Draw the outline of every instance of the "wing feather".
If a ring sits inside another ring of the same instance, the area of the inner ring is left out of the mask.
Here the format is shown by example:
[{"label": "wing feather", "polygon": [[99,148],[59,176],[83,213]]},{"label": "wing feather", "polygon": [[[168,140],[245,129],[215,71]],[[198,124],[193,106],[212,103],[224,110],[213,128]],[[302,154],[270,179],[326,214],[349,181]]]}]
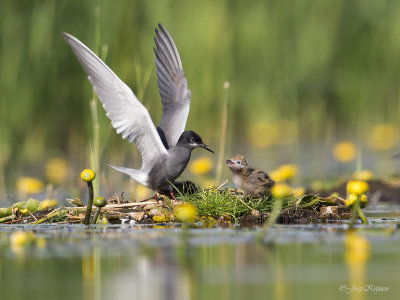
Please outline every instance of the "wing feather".
[{"label": "wing feather", "polygon": [[142,170],[147,170],[151,167],[153,162],[162,155],[168,153],[160,138],[147,110],[137,98],[128,86],[99,58],[87,47],[81,42],[70,34],[63,33],[66,40],[70,46],[88,75],[88,79],[92,84],[101,101],[106,112],[107,117],[111,120],[113,126],[122,137],[136,144],[142,156]]},{"label": "wing feather", "polygon": [[159,29],[155,29],[156,36],[154,40],[156,46],[154,50],[156,58],[155,59],[159,90],[163,106],[163,115],[159,126],[165,134],[167,142],[170,147],[175,145],[185,128],[190,106],[191,94],[187,84],[178,50],[172,38],[163,25],[159,24]]}]

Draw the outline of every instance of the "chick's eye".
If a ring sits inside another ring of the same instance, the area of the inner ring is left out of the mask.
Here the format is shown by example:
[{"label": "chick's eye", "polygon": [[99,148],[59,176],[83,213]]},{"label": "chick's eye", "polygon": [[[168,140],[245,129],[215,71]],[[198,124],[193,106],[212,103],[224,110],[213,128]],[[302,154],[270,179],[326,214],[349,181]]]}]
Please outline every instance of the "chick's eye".
[{"label": "chick's eye", "polygon": [[241,164],[241,162],[240,161],[236,161],[237,164]]}]

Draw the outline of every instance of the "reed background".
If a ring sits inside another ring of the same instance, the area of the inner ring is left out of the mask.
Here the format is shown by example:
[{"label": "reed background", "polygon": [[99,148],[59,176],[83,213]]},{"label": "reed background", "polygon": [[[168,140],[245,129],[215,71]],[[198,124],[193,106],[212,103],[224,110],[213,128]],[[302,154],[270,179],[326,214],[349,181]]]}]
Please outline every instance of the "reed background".
[{"label": "reed background", "polygon": [[[64,31],[74,35],[96,52],[101,53],[104,45],[108,47],[106,62],[114,71],[142,99],[157,125],[161,117],[161,107],[156,80],[153,49],[154,28],[160,22],[168,29],[177,44],[192,94],[192,102],[187,127],[199,133],[207,144],[218,151],[221,129],[221,117],[224,96],[223,83],[229,80],[227,145],[225,151],[226,159],[237,153],[245,154],[253,165],[269,170],[284,162],[298,164],[303,178],[326,178],[355,170],[357,158],[345,164],[335,161],[331,150],[339,141],[348,140],[359,148],[358,161],[381,177],[394,174],[400,165],[390,157],[398,150],[400,70],[400,1],[369,0],[227,1],[126,1],[18,1],[2,0],[0,4],[0,186],[3,192],[13,192],[17,178],[23,175],[44,177],[44,167],[48,158],[61,157],[68,161],[69,185],[80,180],[77,171],[89,166],[90,156],[89,144],[93,136],[89,102],[92,98],[92,89],[83,70],[60,33]],[[114,132],[103,110],[99,104],[99,145],[101,176],[106,179],[110,190],[125,177],[109,170],[106,163],[140,166],[136,150]],[[229,178],[228,169],[224,168],[223,179]],[[193,156],[207,156],[199,149]]]}]

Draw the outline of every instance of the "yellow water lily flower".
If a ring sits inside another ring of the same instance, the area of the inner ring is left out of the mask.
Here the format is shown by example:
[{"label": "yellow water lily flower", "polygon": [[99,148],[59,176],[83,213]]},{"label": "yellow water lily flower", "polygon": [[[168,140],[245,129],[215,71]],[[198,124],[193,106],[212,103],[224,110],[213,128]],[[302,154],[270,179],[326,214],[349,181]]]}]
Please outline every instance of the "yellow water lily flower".
[{"label": "yellow water lily flower", "polygon": [[289,196],[292,192],[292,188],[286,184],[282,183],[276,183],[273,187],[271,191],[274,196],[278,198],[285,198]]},{"label": "yellow water lily flower", "polygon": [[298,188],[294,188],[292,191],[292,193],[296,196],[303,196],[305,194],[306,190],[304,187],[296,187]]},{"label": "yellow water lily flower", "polygon": [[149,198],[154,195],[154,192],[150,189],[144,186],[139,184],[135,184],[135,187],[134,192],[136,196],[137,199],[145,199]]},{"label": "yellow water lily flower", "polygon": [[201,182],[201,186],[205,189],[210,189],[216,187],[217,184],[215,180],[210,179],[206,179]]},{"label": "yellow water lily flower", "polygon": [[283,165],[279,166],[276,170],[274,170],[269,173],[271,178],[276,182],[282,182],[291,179],[297,175],[299,170],[297,166],[293,164],[285,164],[287,165]]},{"label": "yellow water lily flower", "polygon": [[189,170],[190,170],[192,174],[197,175],[203,175],[209,173],[212,169],[214,165],[212,159],[211,159],[208,157],[202,157],[192,161],[189,166]]},{"label": "yellow water lily flower", "polygon": [[368,181],[372,179],[373,179],[374,174],[371,171],[367,170],[359,170],[354,172],[352,177],[357,180]]},{"label": "yellow water lily flower", "polygon": [[60,184],[64,182],[67,176],[68,171],[67,162],[65,159],[59,158],[54,158],[49,160],[46,164],[45,169],[45,173],[47,178],[49,182],[51,182],[55,184]]},{"label": "yellow water lily flower", "polygon": [[19,193],[28,195],[29,194],[37,194],[43,191],[44,187],[44,183],[39,179],[31,177],[19,177],[16,184]]},{"label": "yellow water lily flower", "polygon": [[41,201],[39,206],[38,209],[40,211],[46,210],[50,208],[54,208],[58,204],[58,200],[54,199],[46,199],[42,201]]},{"label": "yellow water lily flower", "polygon": [[359,180],[352,180],[354,181],[349,181],[347,184],[347,192],[351,194],[361,195],[366,193],[369,189],[369,186],[367,182]]},{"label": "yellow water lily flower", "polygon": [[198,215],[196,207],[190,204],[186,203],[179,205],[174,208],[174,215],[175,221],[185,223],[193,223],[198,217]]},{"label": "yellow water lily flower", "polygon": [[350,162],[354,160],[357,154],[357,148],[355,144],[351,142],[347,141],[342,141],[335,145],[333,149],[333,155],[336,160],[340,162],[345,163]]},{"label": "yellow water lily flower", "polygon": [[367,139],[368,137],[368,144],[371,149],[378,151],[389,150],[393,148],[397,144],[398,140],[398,132],[397,128],[390,124],[379,124],[372,127],[368,132]]},{"label": "yellow water lily flower", "polygon": [[257,148],[267,148],[276,144],[278,140],[279,130],[277,124],[270,123],[263,121],[252,124],[249,128],[248,134],[251,145]]}]

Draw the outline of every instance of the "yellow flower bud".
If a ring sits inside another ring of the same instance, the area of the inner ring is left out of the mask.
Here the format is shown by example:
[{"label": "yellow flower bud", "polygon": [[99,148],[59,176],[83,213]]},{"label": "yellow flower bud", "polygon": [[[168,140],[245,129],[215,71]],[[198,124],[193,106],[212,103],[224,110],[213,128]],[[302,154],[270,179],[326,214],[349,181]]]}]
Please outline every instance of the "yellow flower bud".
[{"label": "yellow flower bud", "polygon": [[108,225],[109,225],[109,222],[106,216],[104,216],[99,220],[98,219],[97,224]]},{"label": "yellow flower bud", "polygon": [[348,198],[347,200],[346,198],[346,206],[349,207],[353,205],[355,201],[359,200],[358,199],[358,196],[355,194],[350,194]]},{"label": "yellow flower bud", "polygon": [[364,193],[362,196],[361,194],[360,201],[360,206],[361,208],[365,208],[366,207],[368,203],[368,199],[366,195]]},{"label": "yellow flower bud", "polygon": [[84,169],[81,173],[81,179],[86,182],[92,182],[95,178],[96,175],[94,171],[90,169]]},{"label": "yellow flower bud", "polygon": [[107,203],[107,201],[102,197],[97,197],[94,201],[94,205],[98,207],[104,207]]}]

